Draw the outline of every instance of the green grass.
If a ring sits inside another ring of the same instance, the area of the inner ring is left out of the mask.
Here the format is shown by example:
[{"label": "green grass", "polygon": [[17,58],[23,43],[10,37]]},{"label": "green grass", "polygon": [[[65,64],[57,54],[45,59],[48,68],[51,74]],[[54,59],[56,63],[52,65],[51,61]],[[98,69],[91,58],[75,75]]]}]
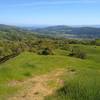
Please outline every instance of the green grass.
[{"label": "green grass", "polygon": [[78,46],[88,54],[86,59],[82,61],[81,60],[78,62],[75,60],[70,64],[71,66],[69,71],[74,70],[75,72],[76,73],[71,76],[68,76],[68,70],[65,74],[63,78],[63,79],[65,82],[63,87],[58,89],[55,93],[55,94],[52,95],[45,98],[45,100],[100,100],[100,83],[99,85],[100,81],[100,60],[99,62],[100,56],[100,47],[91,46],[77,45],[75,46]]},{"label": "green grass", "polygon": [[[24,80],[27,78],[38,75],[47,73],[57,68],[74,69],[76,73],[75,75],[69,76],[67,70],[63,78],[65,82],[65,86],[62,88],[66,89],[66,85],[67,85],[67,88],[71,88],[71,91],[67,94],[68,100],[76,100],[75,97],[72,98],[68,96],[69,95],[73,96],[78,95],[77,97],[80,97],[80,94],[74,94],[81,91],[82,91],[82,94],[88,96],[93,95],[93,93],[96,95],[96,90],[97,92],[99,88],[100,90],[100,84],[96,85],[93,83],[100,83],[100,77],[99,79],[100,73],[100,61],[99,63],[100,55],[100,47],[92,46],[86,45],[88,46],[80,45],[76,45],[78,46],[87,53],[87,58],[83,60],[78,58],[70,57],[67,56],[68,52],[69,51],[59,50],[55,50],[55,55],[44,56],[42,55],[37,55],[33,53],[25,52],[15,58],[11,59],[8,61],[0,65],[0,99],[3,100],[4,100],[4,97],[6,97],[10,95],[12,95],[18,91],[19,87],[12,87],[8,86],[8,83],[15,80],[21,81],[19,80]],[[50,96],[51,99],[46,99],[49,100],[67,100],[67,99],[63,99],[66,98],[66,93],[64,94],[61,88],[55,94],[54,96]],[[90,94],[84,92],[84,87],[89,93]],[[96,99],[91,99],[92,100],[99,100],[98,98]],[[76,99],[79,100],[86,100],[83,98],[84,99]],[[60,99],[57,99],[58,96],[58,94]],[[91,87],[90,84],[93,84]],[[91,91],[95,91],[92,93]],[[91,100],[89,99],[85,99],[87,100]],[[68,91],[66,90],[68,93],[69,89]],[[93,90],[92,89],[93,86]],[[70,74],[70,71],[69,72]],[[78,84],[79,83],[81,84]],[[81,87],[83,88],[80,88]],[[75,91],[77,92],[74,92]]]},{"label": "green grass", "polygon": [[52,95],[45,98],[45,100],[100,100],[100,83],[99,85],[100,81],[100,73],[96,72],[91,71],[93,70],[86,70],[88,71],[83,70],[86,72],[79,71],[81,72],[77,72],[77,74],[71,77],[72,76],[65,75],[63,79],[66,82],[64,83],[65,85],[57,90],[55,94]]}]

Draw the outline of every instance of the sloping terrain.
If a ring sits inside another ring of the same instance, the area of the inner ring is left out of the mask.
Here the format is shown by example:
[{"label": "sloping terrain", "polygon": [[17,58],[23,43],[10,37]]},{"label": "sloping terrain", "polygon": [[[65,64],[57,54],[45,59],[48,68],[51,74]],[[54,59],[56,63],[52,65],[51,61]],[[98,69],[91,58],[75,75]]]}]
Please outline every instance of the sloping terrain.
[{"label": "sloping terrain", "polygon": [[[8,100],[8,98],[15,97],[15,100],[16,100],[16,95],[20,98],[34,97],[34,91],[37,99],[41,93],[42,92],[43,94],[41,95],[45,96],[49,94],[48,92],[50,92],[51,95],[56,93],[56,91],[55,90],[52,94],[52,90],[56,87],[57,87],[56,90],[60,89],[58,85],[56,85],[56,79],[60,80],[60,77],[57,78],[56,74],[57,75],[59,76],[59,72],[60,73],[62,82],[65,87],[67,81],[69,84],[72,79],[76,81],[76,82],[80,81],[81,83],[81,85],[87,86],[88,91],[92,88],[90,87],[94,87],[93,90],[95,90],[100,89],[100,84],[99,86],[100,80],[100,61],[99,63],[100,55],[100,48],[99,46],[79,45],[73,45],[75,46],[79,46],[80,48],[85,50],[87,54],[87,58],[85,59],[81,59],[67,56],[67,51],[64,52],[64,50],[55,50],[55,55],[46,55],[48,56],[34,54],[34,53],[25,52],[16,57],[11,59],[4,63],[0,65],[0,99],[3,100]],[[48,97],[52,100],[57,100],[57,98],[52,97]],[[40,92],[36,87],[40,87],[38,86],[42,87]],[[62,96],[59,95],[60,100],[65,100],[67,99],[62,99]],[[53,89],[48,90],[48,85]],[[93,83],[95,83],[98,85],[89,85]],[[61,94],[65,97],[65,93],[64,95],[62,90]],[[19,85],[24,83],[25,81],[26,85]],[[21,90],[22,95],[17,95],[20,93]],[[71,82],[73,85],[74,86],[75,82]],[[72,90],[73,91],[77,91],[72,89],[71,93],[73,94]],[[64,74],[63,71],[59,69],[64,69]],[[32,94],[33,95],[29,96],[26,95],[30,95],[31,92]],[[51,78],[53,80],[50,82]],[[27,94],[23,94],[23,91],[25,93]],[[74,100],[70,98],[69,100]],[[27,90],[24,91],[24,88],[25,89]],[[85,100],[89,100],[91,99],[87,99]],[[74,75],[73,76],[73,77],[70,76]],[[68,84],[67,85],[70,87]],[[95,99],[98,100],[100,99]],[[45,90],[44,88],[45,86]]]},{"label": "sloping terrain", "polygon": [[[58,85],[59,87],[63,85],[60,81],[61,81],[60,78],[62,74],[63,76],[64,70],[65,69],[58,69],[48,74],[37,76],[29,79],[22,82],[15,83],[18,85],[25,85],[29,86],[25,88],[24,91],[20,92],[22,93],[17,94],[17,96],[12,97],[8,100],[44,100],[44,97],[53,93],[57,87]],[[53,86],[55,83],[55,87],[51,87],[48,83],[53,82],[54,80]]]}]

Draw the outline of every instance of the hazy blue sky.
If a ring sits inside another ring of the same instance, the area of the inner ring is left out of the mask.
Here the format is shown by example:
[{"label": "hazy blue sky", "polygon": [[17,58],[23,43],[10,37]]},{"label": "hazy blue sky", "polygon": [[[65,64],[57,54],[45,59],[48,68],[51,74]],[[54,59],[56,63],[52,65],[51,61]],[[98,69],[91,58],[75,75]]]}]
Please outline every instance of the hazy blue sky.
[{"label": "hazy blue sky", "polygon": [[24,24],[29,24],[50,25],[58,25],[56,24],[63,25],[85,25],[89,24],[90,25],[97,24],[95,25],[100,24],[100,0],[0,0],[0,23],[3,24],[15,24],[19,25]]}]

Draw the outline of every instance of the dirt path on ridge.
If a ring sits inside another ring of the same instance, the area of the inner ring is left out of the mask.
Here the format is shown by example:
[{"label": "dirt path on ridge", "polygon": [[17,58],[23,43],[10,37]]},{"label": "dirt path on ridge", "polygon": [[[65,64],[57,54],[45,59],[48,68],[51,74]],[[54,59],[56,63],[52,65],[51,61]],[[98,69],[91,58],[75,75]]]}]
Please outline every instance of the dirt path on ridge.
[{"label": "dirt path on ridge", "polygon": [[56,86],[54,87],[50,87],[48,84],[48,82],[52,81],[56,82],[54,83],[57,84],[61,86],[62,84],[63,86],[63,82],[61,82],[60,78],[63,74],[64,73],[64,69],[58,69],[48,74],[43,75],[34,77],[30,79],[23,81],[25,82],[19,82],[15,84],[18,85],[22,85],[22,86],[26,84],[26,87],[28,84],[28,87],[22,92],[16,96],[10,98],[9,100],[44,100],[44,97],[51,94],[55,91],[57,87]]}]

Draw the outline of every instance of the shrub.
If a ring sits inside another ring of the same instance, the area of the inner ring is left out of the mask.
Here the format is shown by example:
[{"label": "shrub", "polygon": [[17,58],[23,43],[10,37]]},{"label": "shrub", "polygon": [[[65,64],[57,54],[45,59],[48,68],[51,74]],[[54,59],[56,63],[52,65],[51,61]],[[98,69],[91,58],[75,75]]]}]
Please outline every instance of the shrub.
[{"label": "shrub", "polygon": [[24,73],[24,76],[29,77],[33,75],[29,72],[25,72],[27,73]]},{"label": "shrub", "polygon": [[52,55],[53,53],[51,49],[49,48],[45,48],[41,49],[38,53],[38,54],[43,55]]},{"label": "shrub", "polygon": [[78,48],[77,46],[71,48],[71,54],[70,52],[69,56],[73,56],[78,58],[85,59],[86,57],[86,53]]}]

